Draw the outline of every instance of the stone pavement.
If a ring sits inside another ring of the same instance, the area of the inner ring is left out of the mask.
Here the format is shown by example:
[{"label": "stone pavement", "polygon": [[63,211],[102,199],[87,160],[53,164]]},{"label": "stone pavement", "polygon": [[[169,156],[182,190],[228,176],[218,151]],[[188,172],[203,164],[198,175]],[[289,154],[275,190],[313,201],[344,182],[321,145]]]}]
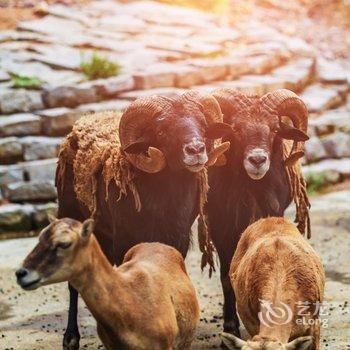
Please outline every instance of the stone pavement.
[{"label": "stone pavement", "polygon": [[[12,204],[0,205],[0,232],[34,230],[42,225],[43,212],[53,210],[52,202],[56,200],[56,190],[53,183],[59,143],[82,113],[109,110],[123,111],[136,97],[158,94],[170,96],[191,89],[208,92],[220,87],[229,87],[260,95],[279,88],[288,88],[300,94],[310,109],[310,140],[306,145],[305,170],[310,176],[316,174],[329,183],[341,182],[350,176],[350,104],[347,100],[349,93],[350,64],[343,59],[329,61],[309,44],[300,38],[287,35],[261,21],[251,19],[232,27],[222,25],[216,16],[191,9],[171,6],[151,1],[123,2],[105,0],[90,2],[79,7],[49,6],[41,19],[19,23],[17,30],[0,31],[0,202]],[[96,52],[121,66],[120,75],[88,82],[80,70],[80,63],[87,60]],[[42,83],[38,89],[14,89],[11,74],[38,77]]]},{"label": "stone pavement", "polygon": [[[23,258],[36,243],[37,238],[28,238],[4,241],[0,241],[0,349],[27,350],[60,350],[63,332],[66,325],[68,299],[68,295],[65,284],[61,284],[44,287],[33,292],[25,292],[16,285],[14,270],[20,263]],[[349,258],[350,240],[350,191],[342,191],[311,198],[312,206],[311,217],[313,228],[311,243],[320,255],[325,266],[326,278],[325,306],[323,319],[326,326],[321,329],[321,350],[345,350],[350,349],[350,309],[349,305],[350,297],[350,262]],[[214,273],[212,279],[208,278],[207,271],[200,273],[200,252],[195,244],[186,260],[186,264],[192,279],[196,286],[200,300],[201,318],[193,348],[194,350],[219,348],[220,341],[218,335],[222,329],[221,309],[222,305],[222,295],[218,271]],[[84,305],[80,301],[79,322],[82,335],[81,348],[93,350],[102,348],[96,333],[95,322]],[[242,329],[242,334],[246,336],[246,332]]]}]

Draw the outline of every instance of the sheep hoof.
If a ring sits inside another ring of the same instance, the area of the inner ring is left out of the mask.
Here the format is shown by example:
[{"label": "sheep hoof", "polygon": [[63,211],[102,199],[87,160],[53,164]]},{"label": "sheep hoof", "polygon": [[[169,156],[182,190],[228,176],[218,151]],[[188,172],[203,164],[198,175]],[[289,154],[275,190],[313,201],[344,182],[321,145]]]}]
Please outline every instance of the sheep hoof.
[{"label": "sheep hoof", "polygon": [[239,328],[239,323],[237,324],[236,322],[232,321],[226,321],[228,322],[224,322],[224,332],[232,334],[240,338],[241,338],[241,336]]},{"label": "sheep hoof", "polygon": [[63,350],[79,350],[79,345],[80,337],[78,337],[74,334],[65,334],[63,341]]}]

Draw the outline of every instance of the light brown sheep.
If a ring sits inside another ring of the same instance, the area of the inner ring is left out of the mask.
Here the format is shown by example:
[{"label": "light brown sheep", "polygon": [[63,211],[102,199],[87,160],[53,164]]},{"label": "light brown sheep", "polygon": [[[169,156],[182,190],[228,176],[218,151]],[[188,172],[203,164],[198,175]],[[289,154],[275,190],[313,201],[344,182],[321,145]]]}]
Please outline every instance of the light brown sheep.
[{"label": "light brown sheep", "polygon": [[90,218],[82,224],[76,220],[65,218],[60,220],[55,220],[41,232],[38,244],[25,260],[21,269],[16,272],[18,282],[25,290],[32,290],[44,285],[65,281],[69,281],[80,293],[97,322],[97,332],[107,350],[168,350],[173,349],[183,350],[190,349],[199,316],[199,308],[195,289],[187,274],[183,259],[180,253],[172,247],[158,243],[144,243],[136,245],[126,253],[123,264],[114,269],[103,253],[93,233],[93,222]]},{"label": "light brown sheep", "polygon": [[232,261],[230,269],[230,277],[237,301],[237,309],[242,321],[252,338],[251,340],[244,341],[232,335],[224,333],[223,339],[230,349],[259,350],[276,350],[309,349],[316,350],[320,349],[320,327],[319,308],[323,300],[325,277],[322,263],[311,246],[302,236],[296,227],[286,219],[272,217],[266,219],[262,219],[249,226],[243,233]]}]

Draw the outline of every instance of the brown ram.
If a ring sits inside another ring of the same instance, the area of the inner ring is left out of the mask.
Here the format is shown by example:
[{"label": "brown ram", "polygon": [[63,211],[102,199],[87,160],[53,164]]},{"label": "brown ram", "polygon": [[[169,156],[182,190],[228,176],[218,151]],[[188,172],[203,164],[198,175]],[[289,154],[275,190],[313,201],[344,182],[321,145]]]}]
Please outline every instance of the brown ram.
[{"label": "brown ram", "polygon": [[[213,94],[221,108],[225,124],[219,123],[208,131],[210,137],[219,137],[224,133],[223,140],[231,143],[230,149],[225,154],[228,163],[222,167],[209,168],[209,184],[208,203],[206,209],[209,232],[220,258],[221,279],[224,295],[224,330],[239,335],[239,323],[235,310],[235,300],[228,277],[229,265],[241,234],[248,225],[261,218],[271,216],[283,216],[286,209],[293,199],[296,206],[296,220],[300,232],[310,234],[310,228],[308,211],[309,207],[305,183],[298,160],[303,154],[303,142],[308,139],[307,133],[308,114],[306,106],[296,94],[287,90],[278,90],[267,94],[260,98],[256,96],[249,96],[232,89],[218,89]],[[202,222],[202,227],[206,227],[206,222]],[[286,122],[291,121],[292,126]]]}]

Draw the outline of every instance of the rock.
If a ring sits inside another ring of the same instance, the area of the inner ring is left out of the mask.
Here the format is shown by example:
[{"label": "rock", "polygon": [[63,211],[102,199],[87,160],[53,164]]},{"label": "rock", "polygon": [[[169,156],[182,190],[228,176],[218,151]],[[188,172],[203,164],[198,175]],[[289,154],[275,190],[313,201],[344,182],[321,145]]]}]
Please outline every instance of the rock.
[{"label": "rock", "polygon": [[189,56],[190,57],[207,57],[214,56],[221,53],[222,47],[218,44],[209,43],[194,41],[185,41],[180,38],[176,38],[168,36],[156,35],[144,35],[142,38],[142,44],[149,48],[161,50],[178,52]]},{"label": "rock", "polygon": [[40,117],[33,114],[27,113],[21,113],[19,114],[15,114],[8,116],[0,116],[0,136],[4,137],[5,136],[12,136],[17,135],[15,136],[30,135],[37,135],[41,133],[41,121]]},{"label": "rock", "polygon": [[199,68],[188,66],[178,66],[174,68],[176,73],[175,82],[175,86],[181,88],[186,88],[201,84],[204,82],[204,77],[203,72]]},{"label": "rock", "polygon": [[285,82],[281,77],[277,77],[272,75],[247,75],[242,77],[239,81],[253,83],[257,83],[262,85],[264,91],[263,94],[279,89],[287,88],[288,82]]},{"label": "rock", "polygon": [[15,62],[11,61],[1,66],[9,72],[24,76],[33,77],[38,77],[42,82],[42,86],[46,88],[72,84],[81,82],[84,78],[82,73],[75,72],[67,70],[55,70],[45,64],[38,62]]},{"label": "rock", "polygon": [[4,197],[12,202],[36,201],[40,201],[55,200],[57,196],[56,189],[52,181],[44,181],[36,180],[34,181],[26,182],[22,182],[12,183],[4,186],[3,191]]},{"label": "rock", "polygon": [[84,54],[84,58],[82,55],[81,50],[68,46],[61,45],[57,45],[49,44],[51,45],[37,44],[33,43],[31,46],[31,49],[34,53],[31,54],[31,59],[37,61],[42,62],[54,68],[60,69],[73,70],[79,70],[82,59],[87,60],[91,57],[91,54]]},{"label": "rock", "polygon": [[35,229],[39,229],[44,227],[48,225],[49,224],[48,215],[49,214],[56,216],[57,216],[57,204],[53,202],[49,202],[49,203],[33,205],[34,209],[33,215],[34,227]]},{"label": "rock", "polygon": [[328,156],[331,158],[335,158],[350,157],[350,135],[342,132],[337,132],[335,133],[327,136],[322,139],[322,142],[324,147],[327,152]]},{"label": "rock", "polygon": [[218,80],[223,79],[228,75],[229,71],[229,66],[226,60],[216,59],[196,59],[186,62],[190,65],[200,69],[204,82],[209,82]]},{"label": "rock", "polygon": [[[93,89],[98,99],[115,97],[117,95],[122,92],[133,90],[135,86],[135,83],[133,77],[129,75],[124,74],[104,79],[100,79],[89,82],[83,83],[78,85],[79,88],[84,89]],[[85,102],[95,102],[93,100]]]},{"label": "rock", "polygon": [[327,157],[327,154],[321,141],[318,137],[311,137],[305,144],[305,155],[307,162],[311,163],[312,162],[318,161]]},{"label": "rock", "polygon": [[57,33],[57,29],[59,28],[60,35],[66,34],[64,35],[71,36],[75,32],[79,32],[83,30],[82,25],[76,21],[72,21],[61,18],[54,16],[49,15],[40,19],[28,21],[23,21],[18,24],[18,29],[31,32],[37,32],[35,33],[54,35]]},{"label": "rock", "polygon": [[84,25],[88,25],[91,24],[91,18],[78,9],[74,8],[70,6],[65,6],[58,4],[57,5],[53,5],[48,7],[47,9],[47,13],[56,17],[59,17],[81,23]]},{"label": "rock", "polygon": [[63,107],[61,108],[56,108],[39,111],[36,113],[42,117],[42,127],[44,135],[53,136],[64,136],[71,131],[73,125],[82,115],[82,111],[70,109]]},{"label": "rock", "polygon": [[109,14],[104,16],[100,19],[98,28],[118,32],[122,32],[130,34],[138,34],[146,31],[146,26],[143,20],[127,14],[120,13],[117,15],[113,15]]},{"label": "rock", "polygon": [[44,108],[43,107],[42,95],[41,91],[33,91],[22,89],[6,89],[2,91],[0,89],[0,112],[4,114],[12,113],[17,112],[27,112],[36,110]]},{"label": "rock", "polygon": [[291,90],[297,92],[301,91],[305,86],[309,84],[314,75],[315,71],[315,60],[310,58],[303,58],[294,60],[285,65],[273,70],[271,73],[273,76],[281,78],[285,82],[286,88]]},{"label": "rock", "polygon": [[232,80],[234,81],[228,81],[218,82],[214,85],[216,85],[219,87],[231,88],[236,89],[243,92],[247,94],[250,94],[262,96],[264,93],[265,89],[263,84],[258,82],[251,81],[237,80]]},{"label": "rock", "polygon": [[1,166],[0,164],[0,187],[1,187],[10,183],[18,182],[19,181],[23,181],[24,177],[23,168],[19,165],[13,165]]},{"label": "rock", "polygon": [[313,47],[302,39],[301,38],[293,37],[288,36],[287,40],[284,41],[288,50],[289,51],[293,54],[300,56],[311,57],[311,58],[315,55],[315,51]]},{"label": "rock", "polygon": [[331,86],[324,86],[320,84],[314,84],[305,89],[300,96],[306,104],[310,112],[321,112],[327,109],[333,108],[341,105],[344,101],[344,99],[336,88],[332,88]]},{"label": "rock", "polygon": [[38,180],[43,181],[54,181],[57,165],[57,158],[53,158],[51,159],[39,160],[35,161],[25,162],[20,164],[24,170],[25,179],[32,181]]},{"label": "rock", "polygon": [[321,81],[325,83],[339,84],[343,84],[348,82],[347,72],[342,66],[342,65],[335,61],[336,62],[328,61],[323,59],[319,59],[318,62],[318,75]]},{"label": "rock", "polygon": [[46,107],[50,108],[59,107],[74,107],[80,105],[80,104],[96,102],[100,99],[94,86],[90,83],[86,83],[84,84],[67,86],[63,86],[52,89],[47,89],[44,91],[43,98]]},{"label": "rock", "polygon": [[12,231],[12,232],[23,231],[28,231],[32,229],[32,220],[31,222],[32,206],[30,205],[8,204],[0,206],[0,233]]},{"label": "rock", "polygon": [[[312,213],[320,213],[321,219],[326,215],[330,213],[347,213],[350,206],[350,191],[344,190],[346,191],[338,191],[325,194],[321,196],[314,197],[312,201]],[[338,227],[339,223],[337,221],[334,227]],[[323,221],[321,225],[324,225]]]},{"label": "rock", "polygon": [[5,138],[1,138],[0,141],[0,164],[6,164],[13,163],[22,159],[22,146],[17,137],[7,137]]},{"label": "rock", "polygon": [[135,85],[136,89],[148,89],[166,87],[171,87],[175,85],[175,72],[169,68],[169,65],[165,64],[154,65],[149,67],[144,71],[134,74]]},{"label": "rock", "polygon": [[187,91],[186,89],[174,88],[156,88],[158,89],[138,90],[122,93],[118,96],[122,99],[130,100],[134,100],[141,97],[156,95],[171,97],[181,94],[182,94]]},{"label": "rock", "polygon": [[130,100],[125,100],[117,99],[115,100],[111,100],[97,103],[85,104],[81,105],[77,107],[77,110],[84,112],[101,112],[106,111],[113,110],[121,112],[125,110],[130,104]]},{"label": "rock", "polygon": [[276,67],[279,66],[280,62],[280,57],[277,55],[268,55],[264,54],[262,55],[254,56],[246,58],[248,63],[250,67],[249,71],[253,74],[264,74]]},{"label": "rock", "polygon": [[0,80],[1,82],[10,80],[10,77],[8,73],[3,70],[0,70]]},{"label": "rock", "polygon": [[232,79],[234,79],[242,75],[251,73],[251,65],[245,60],[240,57],[234,56],[231,57],[223,57],[222,59],[228,60],[227,61],[229,77]]},{"label": "rock", "polygon": [[310,174],[323,174],[328,179],[333,179],[338,178],[337,182],[350,177],[350,159],[330,159],[324,160],[314,164],[303,166],[303,171],[306,176]]},{"label": "rock", "polygon": [[321,115],[316,118],[309,119],[309,125],[315,129],[317,135],[323,135],[332,133],[336,131],[341,131],[350,132],[350,111],[345,108],[339,108],[339,109],[327,111]]},{"label": "rock", "polygon": [[30,136],[19,139],[23,147],[23,154],[24,160],[28,161],[44,159],[55,158],[58,156],[58,152],[60,144],[61,144],[62,138],[58,137],[31,136]]},{"label": "rock", "polygon": [[211,84],[206,84],[194,86],[193,89],[200,92],[205,93],[211,93],[216,89],[221,87],[223,87],[217,84],[213,83]]},{"label": "rock", "polygon": [[13,42],[28,41],[46,42],[49,40],[46,36],[32,32],[26,31],[6,30],[2,30],[0,34],[0,42],[3,43]]}]

